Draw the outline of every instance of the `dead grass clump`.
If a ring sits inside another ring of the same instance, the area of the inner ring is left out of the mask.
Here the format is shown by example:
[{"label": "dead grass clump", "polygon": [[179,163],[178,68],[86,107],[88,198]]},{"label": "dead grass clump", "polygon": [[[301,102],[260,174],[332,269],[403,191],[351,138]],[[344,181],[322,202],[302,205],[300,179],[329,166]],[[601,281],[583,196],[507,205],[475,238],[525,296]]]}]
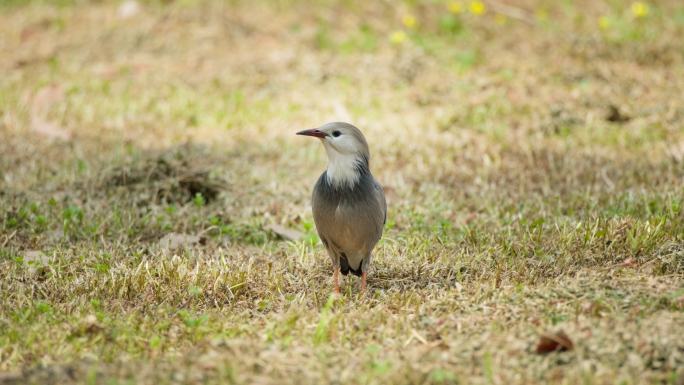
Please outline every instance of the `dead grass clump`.
[{"label": "dead grass clump", "polygon": [[655,42],[628,41],[606,42],[605,40],[596,38],[583,38],[581,39],[576,39],[569,44],[569,53],[574,57],[584,60],[599,60],[634,62],[647,67],[669,66],[681,61],[683,58],[680,44],[667,40]]},{"label": "dead grass clump", "polygon": [[185,204],[197,199],[203,204],[213,202],[227,185],[227,181],[220,178],[212,171],[215,164],[204,149],[189,144],[144,156],[113,168],[104,172],[101,185],[105,190],[114,193],[125,191],[135,197],[139,205],[146,205],[163,203],[170,204]]}]

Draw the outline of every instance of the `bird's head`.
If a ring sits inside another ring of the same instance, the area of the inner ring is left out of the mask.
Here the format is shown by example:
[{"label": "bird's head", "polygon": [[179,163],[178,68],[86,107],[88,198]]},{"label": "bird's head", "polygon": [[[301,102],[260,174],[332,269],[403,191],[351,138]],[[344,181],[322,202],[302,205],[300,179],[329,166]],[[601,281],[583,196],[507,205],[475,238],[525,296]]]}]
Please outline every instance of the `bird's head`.
[{"label": "bird's head", "polygon": [[359,180],[361,173],[368,172],[370,155],[368,145],[361,131],[356,127],[348,123],[340,122],[332,122],[317,128],[300,131],[296,134],[315,137],[320,139],[324,146],[328,157],[328,166],[327,173],[329,181],[334,185],[341,186],[347,185],[352,186]]}]

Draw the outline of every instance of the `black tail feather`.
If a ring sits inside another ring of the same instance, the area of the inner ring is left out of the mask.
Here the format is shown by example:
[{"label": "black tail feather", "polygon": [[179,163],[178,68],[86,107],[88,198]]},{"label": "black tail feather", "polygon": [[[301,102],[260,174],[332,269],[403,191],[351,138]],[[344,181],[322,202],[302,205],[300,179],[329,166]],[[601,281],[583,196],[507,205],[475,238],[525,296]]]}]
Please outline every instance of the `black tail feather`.
[{"label": "black tail feather", "polygon": [[349,265],[347,258],[347,256],[343,253],[341,253],[340,260],[340,270],[342,274],[343,275],[348,275],[350,271],[352,274],[360,277],[362,274],[362,267],[363,263],[360,264],[357,270],[352,269]]}]

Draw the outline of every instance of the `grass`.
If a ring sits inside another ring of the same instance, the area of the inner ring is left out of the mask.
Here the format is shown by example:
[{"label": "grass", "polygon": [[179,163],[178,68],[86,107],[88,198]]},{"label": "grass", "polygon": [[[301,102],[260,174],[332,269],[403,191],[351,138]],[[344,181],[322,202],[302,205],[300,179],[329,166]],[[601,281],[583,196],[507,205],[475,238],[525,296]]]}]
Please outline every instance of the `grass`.
[{"label": "grass", "polygon": [[[680,384],[684,379],[684,111],[680,102],[684,82],[684,8],[676,0],[650,3],[634,15],[632,3],[525,1],[512,10],[486,1],[483,15],[439,2],[282,2],[144,1],[128,15],[118,1],[11,1],[0,6],[0,131],[0,383],[170,384],[175,383],[316,383],[499,384],[503,383]],[[389,207],[388,225],[375,253],[367,296],[358,295],[358,279],[345,280],[341,298],[331,298],[331,268],[313,227],[309,201],[311,187],[326,163],[319,144],[294,136],[294,132],[333,120],[350,120],[364,131],[371,146],[373,172],[385,186]],[[535,354],[541,334],[563,330],[575,344],[572,351]],[[301,231],[301,241],[284,241],[268,229],[273,223]]]}]

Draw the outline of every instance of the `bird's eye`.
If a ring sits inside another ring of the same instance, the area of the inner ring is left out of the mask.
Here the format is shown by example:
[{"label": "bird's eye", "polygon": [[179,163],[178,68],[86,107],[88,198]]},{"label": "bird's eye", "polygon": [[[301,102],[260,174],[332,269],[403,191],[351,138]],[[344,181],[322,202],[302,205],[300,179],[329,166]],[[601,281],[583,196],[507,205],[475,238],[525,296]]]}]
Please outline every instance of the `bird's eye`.
[{"label": "bird's eye", "polygon": [[336,130],[337,131],[333,131],[332,135],[335,137],[339,137],[341,134],[341,132]]}]

